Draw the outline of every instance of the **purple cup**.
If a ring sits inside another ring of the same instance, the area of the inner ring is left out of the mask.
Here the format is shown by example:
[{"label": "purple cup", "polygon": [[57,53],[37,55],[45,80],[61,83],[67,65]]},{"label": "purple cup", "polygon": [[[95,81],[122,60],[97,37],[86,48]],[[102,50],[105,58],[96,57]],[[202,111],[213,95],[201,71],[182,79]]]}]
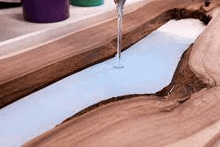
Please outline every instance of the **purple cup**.
[{"label": "purple cup", "polygon": [[64,20],[68,18],[69,18],[69,0],[22,0],[22,6],[24,19],[28,21],[40,23],[45,23],[56,22]]}]

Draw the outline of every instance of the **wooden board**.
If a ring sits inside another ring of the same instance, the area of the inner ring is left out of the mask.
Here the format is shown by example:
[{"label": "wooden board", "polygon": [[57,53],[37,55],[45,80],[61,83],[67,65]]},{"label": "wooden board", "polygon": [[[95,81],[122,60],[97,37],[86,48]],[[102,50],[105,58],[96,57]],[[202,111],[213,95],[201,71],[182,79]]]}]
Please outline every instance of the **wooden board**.
[{"label": "wooden board", "polygon": [[[78,113],[53,129],[28,142],[23,146],[72,146],[76,147],[89,146],[102,146],[106,147],[111,146],[143,146],[162,147],[160,146],[173,147],[184,147],[188,146],[197,147],[205,147],[218,146],[220,138],[220,114],[219,77],[219,72],[218,68],[213,68],[213,64],[218,67],[218,59],[219,35],[214,33],[219,31],[220,13],[212,13],[215,7],[219,7],[219,1],[212,1],[211,6],[207,8],[203,7],[205,1],[198,2],[192,1],[166,0],[168,1],[160,0],[145,5],[131,13],[127,13],[124,18],[124,22],[123,49],[125,49],[171,19],[192,18],[198,18],[207,24],[210,21],[208,15],[214,16],[211,22],[195,44],[191,45],[188,50],[184,53],[178,65],[171,83],[166,87],[155,94],[133,95],[109,99],[94,105]],[[71,34],[65,37],[37,47],[25,52],[0,60],[0,103],[1,108],[17,100],[30,93],[46,86],[60,79],[94,64],[114,56],[116,51],[116,18],[101,24],[87,28],[79,32]],[[206,82],[207,75],[215,80]],[[199,53],[206,56],[198,58]],[[206,69],[212,69],[207,71],[203,73]],[[196,64],[194,64],[198,61],[203,61]]]}]

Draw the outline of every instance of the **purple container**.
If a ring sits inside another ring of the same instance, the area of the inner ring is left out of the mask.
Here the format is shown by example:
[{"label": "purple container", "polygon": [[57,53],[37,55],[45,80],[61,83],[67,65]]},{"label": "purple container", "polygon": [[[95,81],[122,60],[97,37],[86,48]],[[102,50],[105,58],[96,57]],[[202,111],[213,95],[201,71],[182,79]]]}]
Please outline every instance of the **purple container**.
[{"label": "purple container", "polygon": [[25,20],[33,22],[43,23],[56,22],[64,20],[68,18],[69,18],[69,0],[22,0],[23,15]]}]

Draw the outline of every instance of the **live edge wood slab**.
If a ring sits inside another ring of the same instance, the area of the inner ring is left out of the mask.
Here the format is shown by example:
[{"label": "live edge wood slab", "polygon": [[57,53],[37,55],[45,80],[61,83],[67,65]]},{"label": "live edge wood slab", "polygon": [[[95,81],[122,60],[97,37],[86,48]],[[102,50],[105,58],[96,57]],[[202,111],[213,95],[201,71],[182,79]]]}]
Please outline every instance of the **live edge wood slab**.
[{"label": "live edge wood slab", "polygon": [[[116,39],[117,21],[116,18],[109,21],[83,30],[42,46],[34,48],[31,50],[0,60],[0,109],[15,101],[54,82],[83,69],[114,56],[116,52]],[[175,1],[169,1],[166,3],[162,3],[159,1],[154,1],[147,4],[133,12],[126,14],[123,18],[123,49],[127,48],[159,27],[169,20],[176,18],[181,18],[183,12],[181,9],[190,4],[192,1],[187,1],[181,4]],[[199,11],[194,11],[193,14],[185,17],[192,17],[199,18],[204,21],[208,21],[206,15]]]},{"label": "live edge wood slab", "polygon": [[[206,30],[198,39],[183,55],[180,61],[170,84],[160,91],[154,94],[132,95],[110,99],[94,105],[78,113],[53,129],[26,143],[24,146],[51,146],[69,146],[80,147],[85,146],[94,147],[101,146],[108,147],[112,146],[116,147],[141,146],[159,147],[163,146],[170,147],[184,147],[188,146],[195,147],[209,147],[219,144],[220,124],[220,117],[219,74],[219,70],[214,70],[210,63],[216,66],[220,62],[215,62],[218,58],[218,46],[219,36],[213,32],[219,31],[220,18],[219,1],[212,1],[208,8],[204,7],[204,1],[187,1],[169,0],[165,1],[159,0],[147,4],[135,11],[124,16],[123,50],[127,48],[166,22],[171,19],[192,18],[198,18],[206,24],[208,24]],[[16,78],[14,84],[20,80],[24,83],[29,80],[26,84],[30,83],[26,91],[25,86],[21,90],[17,90],[14,94],[24,91],[23,95],[35,90],[59,79],[93,64],[114,56],[116,47],[116,39],[115,35],[116,19],[91,28],[36,49],[38,51],[31,55],[21,56],[22,58],[32,56],[32,60],[35,54],[47,61],[46,66],[33,71],[22,78]],[[44,53],[48,53],[53,60],[49,62],[49,59],[41,57]],[[50,52],[57,47],[61,49],[55,53]],[[37,80],[35,89],[29,86]],[[9,81],[8,83],[8,89],[12,89]],[[215,57],[210,59],[210,54]],[[211,35],[213,40],[208,39]],[[74,38],[77,34],[79,38]],[[37,62],[43,61],[35,59]],[[209,54],[209,58],[205,55]],[[32,61],[37,66],[38,64]]]}]

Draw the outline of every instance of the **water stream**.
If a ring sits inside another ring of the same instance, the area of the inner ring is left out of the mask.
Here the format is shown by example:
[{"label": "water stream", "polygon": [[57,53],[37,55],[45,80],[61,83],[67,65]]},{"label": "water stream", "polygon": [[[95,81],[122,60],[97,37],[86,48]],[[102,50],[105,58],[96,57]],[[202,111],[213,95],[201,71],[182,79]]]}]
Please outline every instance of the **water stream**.
[{"label": "water stream", "polygon": [[123,66],[121,63],[121,56],[122,40],[122,21],[124,6],[126,0],[114,0],[116,4],[117,14],[118,20],[118,24],[117,39],[117,50],[116,59],[116,63],[115,68],[119,69],[124,67]]}]

